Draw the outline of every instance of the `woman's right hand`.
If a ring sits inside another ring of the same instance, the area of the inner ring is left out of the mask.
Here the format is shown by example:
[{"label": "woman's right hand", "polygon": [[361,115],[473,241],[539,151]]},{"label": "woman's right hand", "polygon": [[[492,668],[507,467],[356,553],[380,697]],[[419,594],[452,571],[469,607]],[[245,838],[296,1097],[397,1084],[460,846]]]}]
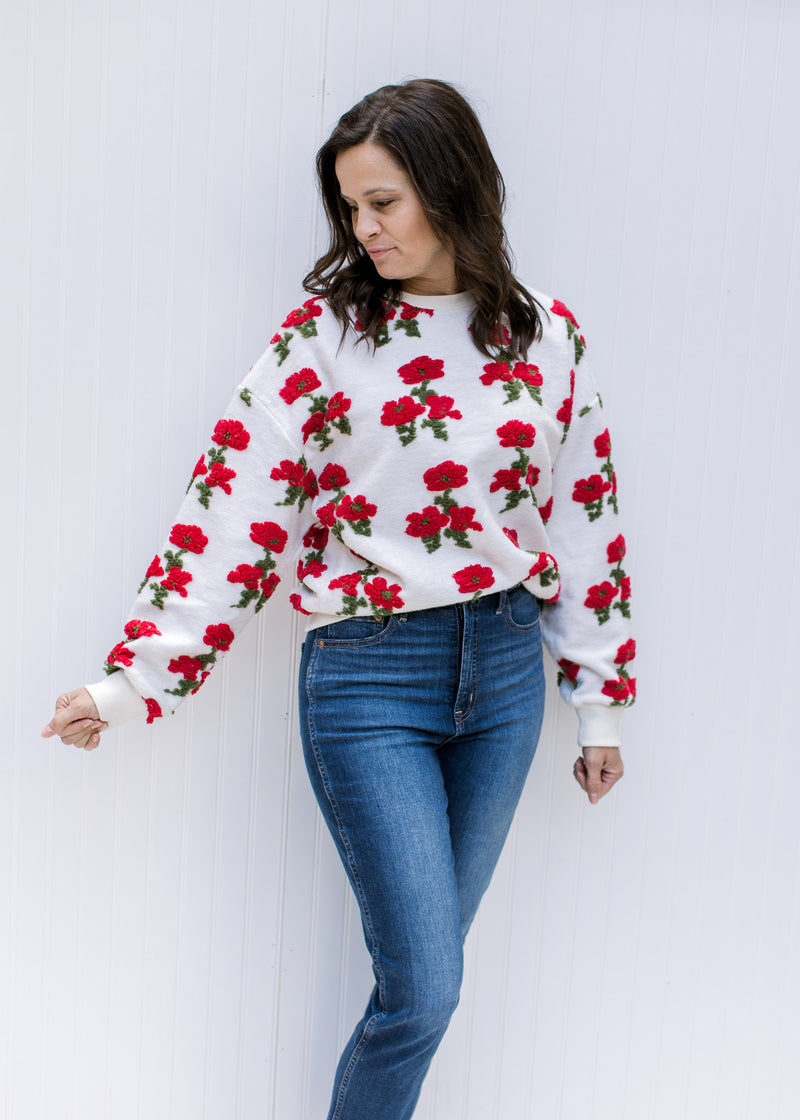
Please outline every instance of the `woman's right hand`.
[{"label": "woman's right hand", "polygon": [[56,702],[56,711],[54,717],[41,733],[42,737],[59,736],[64,743],[91,751],[99,745],[101,732],[109,726],[101,720],[94,702],[86,687],[60,695]]}]

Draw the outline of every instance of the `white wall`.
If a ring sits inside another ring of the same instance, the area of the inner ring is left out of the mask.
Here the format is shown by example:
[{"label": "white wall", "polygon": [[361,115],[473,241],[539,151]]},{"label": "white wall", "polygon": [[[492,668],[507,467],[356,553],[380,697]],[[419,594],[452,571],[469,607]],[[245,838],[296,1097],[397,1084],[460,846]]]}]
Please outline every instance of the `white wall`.
[{"label": "white wall", "polygon": [[200,447],[235,383],[265,346],[318,245],[312,154],[339,114],[372,87],[418,74],[458,81],[477,104],[510,187],[509,226],[523,276],[577,309],[605,389],[633,553],[641,699],[627,723],[625,783],[592,810],[572,782],[574,717],[554,702],[513,836],[470,940],[465,995],[417,1110],[421,1120],[788,1120],[799,1114],[797,745],[790,733],[798,655],[796,419],[799,405],[795,321],[800,300],[798,0],[388,0],[380,5],[352,0],[22,0],[3,9],[0,51],[3,172],[0,182],[0,322],[4,400],[2,497],[11,529],[2,558],[6,747],[0,757],[0,1116],[13,1120],[313,1120],[324,1115],[335,1057],[365,999],[370,978],[355,911],[307,787],[294,724],[295,619],[283,604],[265,611],[202,694],[164,727],[125,726],[89,755],[37,738],[57,692],[97,678],[141,574],[169,525]]}]

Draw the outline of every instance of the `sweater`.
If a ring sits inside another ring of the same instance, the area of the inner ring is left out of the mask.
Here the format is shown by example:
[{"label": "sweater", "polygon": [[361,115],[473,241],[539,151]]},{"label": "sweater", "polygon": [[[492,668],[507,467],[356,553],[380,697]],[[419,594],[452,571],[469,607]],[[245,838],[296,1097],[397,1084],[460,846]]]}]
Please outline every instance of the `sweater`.
[{"label": "sweater", "polygon": [[375,349],[359,338],[357,321],[341,343],[341,327],[323,299],[307,299],[287,316],[235,394],[192,473],[185,499],[164,545],[146,570],[122,637],[107,656],[107,680],[88,686],[102,717],[113,725],[140,713],[153,723],[197,691],[250,619],[297,577],[289,599],[310,628],[352,615],[385,616],[466,601],[521,583],[541,601],[542,638],[558,666],[558,690],[579,715],[579,745],[618,746],[622,710],[633,702],[636,681],[629,673],[636,646],[629,633],[630,597],[609,433],[577,320],[563,303],[531,290],[543,309],[543,333],[522,362],[510,356],[506,327],[500,326],[491,360],[472,344],[469,325],[475,301],[468,293],[429,297],[405,295],[400,303],[387,303]]}]

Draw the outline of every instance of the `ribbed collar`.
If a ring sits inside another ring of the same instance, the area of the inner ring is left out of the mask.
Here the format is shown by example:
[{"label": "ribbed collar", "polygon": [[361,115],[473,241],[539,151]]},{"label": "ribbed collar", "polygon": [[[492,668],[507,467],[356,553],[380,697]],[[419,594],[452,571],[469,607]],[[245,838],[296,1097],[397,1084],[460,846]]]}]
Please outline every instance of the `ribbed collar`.
[{"label": "ribbed collar", "polygon": [[474,306],[475,302],[474,296],[469,291],[445,295],[420,295],[408,293],[404,291],[401,295],[401,299],[411,305],[422,309],[441,310],[470,307]]}]

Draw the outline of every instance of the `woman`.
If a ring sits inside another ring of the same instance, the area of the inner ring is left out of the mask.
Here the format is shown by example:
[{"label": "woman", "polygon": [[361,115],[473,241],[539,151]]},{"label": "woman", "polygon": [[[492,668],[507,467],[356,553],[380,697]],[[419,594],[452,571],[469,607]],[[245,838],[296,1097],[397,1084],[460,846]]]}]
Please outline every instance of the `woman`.
[{"label": "woman", "polygon": [[313,788],[356,895],[377,984],[339,1063],[329,1116],[338,1120],[400,1120],[412,1114],[427,1069],[459,997],[464,939],[502,848],[535,750],[543,709],[542,634],[558,663],[560,693],[579,713],[581,754],[573,773],[593,803],[620,778],[619,717],[634,695],[624,539],[617,526],[616,483],[600,399],[589,374],[577,321],[561,302],[529,291],[512,276],[502,222],[504,185],[477,119],[463,98],[445,82],[418,80],[377,90],[344,115],[316,157],[331,246],[304,280],[307,298],[285,320],[235,396],[198,463],[168,543],[150,564],[122,638],[108,656],[106,681],[62,696],[44,734],[92,750],[106,727],[140,714],[152,722],[197,690],[245,623],[296,569],[300,587],[289,599],[308,620],[300,671],[300,719],[305,757]]}]

